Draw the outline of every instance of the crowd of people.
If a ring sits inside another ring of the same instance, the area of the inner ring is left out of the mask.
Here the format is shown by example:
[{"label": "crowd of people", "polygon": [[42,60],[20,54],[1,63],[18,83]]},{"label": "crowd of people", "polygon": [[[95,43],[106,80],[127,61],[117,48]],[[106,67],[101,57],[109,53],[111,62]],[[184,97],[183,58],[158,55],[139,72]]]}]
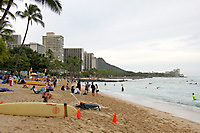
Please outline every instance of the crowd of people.
[{"label": "crowd of people", "polygon": [[[67,91],[68,89],[71,93],[75,94],[79,94],[88,95],[88,94],[91,90],[92,94],[92,96],[98,95],[99,91],[99,89],[98,85],[93,83],[92,81],[91,84],[88,82],[84,82],[86,83],[79,81],[81,80],[67,80],[66,84],[62,85],[60,89],[63,91]],[[56,87],[57,83],[57,79],[55,80],[49,80],[47,77],[46,82],[46,87],[47,88],[43,87],[42,86],[40,90],[37,90],[35,85],[32,86],[31,90],[36,94],[42,94],[42,98],[44,99],[43,102],[48,102],[48,100],[53,98],[53,94],[52,94]],[[23,88],[28,88],[25,82]],[[54,82],[49,82],[52,81]]]},{"label": "crowd of people", "polygon": [[[66,83],[67,84],[65,84],[61,86],[61,90],[66,91],[68,90],[72,92],[70,93],[77,94],[88,95],[89,92],[93,93],[92,94],[92,96],[98,95],[99,91],[99,88],[97,84],[94,84],[94,82],[81,82],[81,80],[71,79],[73,80],[68,79]],[[42,81],[46,83],[46,87],[42,87],[39,89],[36,88],[36,85],[32,85],[31,86],[30,90],[32,90],[34,94],[42,94],[42,98],[44,98],[43,102],[48,102],[49,99],[53,98],[52,92],[54,91],[57,86],[58,79],[53,76],[52,78],[51,78],[47,76],[46,77],[45,79],[44,77]],[[15,83],[19,83],[23,84],[23,88],[29,88],[30,86],[30,85],[26,85],[28,84],[24,81],[29,81],[30,79],[30,77],[29,76],[23,77],[24,76],[18,77],[13,75],[7,76],[9,75],[5,75],[1,78],[7,83],[9,83],[9,80],[11,80],[13,85]],[[38,81],[38,79],[35,79],[35,81]]]},{"label": "crowd of people", "polygon": [[77,94],[81,94],[82,91],[83,93],[83,95],[87,95],[90,90],[91,90],[93,96],[95,96],[95,94],[98,95],[99,91],[98,85],[96,84],[94,85],[93,81],[91,84],[88,82],[86,82],[82,85],[80,80],[76,81],[77,80],[67,80],[66,87],[65,89],[63,85],[61,88],[61,90],[71,90],[71,93]]}]

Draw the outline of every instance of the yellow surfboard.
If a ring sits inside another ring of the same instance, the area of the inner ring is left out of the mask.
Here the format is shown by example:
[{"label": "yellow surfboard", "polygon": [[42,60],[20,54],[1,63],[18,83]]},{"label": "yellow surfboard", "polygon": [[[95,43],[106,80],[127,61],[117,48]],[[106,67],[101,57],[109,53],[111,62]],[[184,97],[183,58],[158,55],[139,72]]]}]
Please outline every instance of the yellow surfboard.
[{"label": "yellow surfboard", "polygon": [[73,107],[66,104],[49,103],[31,102],[22,102],[20,103],[6,103],[0,104],[0,114],[16,115],[23,116],[39,116],[56,117],[67,117],[73,115],[75,115],[77,112],[77,110]]},{"label": "yellow surfboard", "polygon": [[30,81],[26,81],[25,80],[26,84],[31,85],[35,85],[46,86],[46,83],[42,82]]}]

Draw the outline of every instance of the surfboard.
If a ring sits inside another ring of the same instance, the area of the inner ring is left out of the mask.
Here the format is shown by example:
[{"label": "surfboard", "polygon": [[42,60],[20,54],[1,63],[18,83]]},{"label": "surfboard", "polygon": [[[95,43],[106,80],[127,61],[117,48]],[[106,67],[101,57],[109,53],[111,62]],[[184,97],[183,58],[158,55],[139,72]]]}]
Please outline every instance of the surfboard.
[{"label": "surfboard", "polygon": [[26,81],[25,80],[26,84],[31,85],[35,85],[46,86],[46,83],[42,82],[30,81]]},{"label": "surfboard", "polygon": [[76,108],[73,107],[66,104],[50,103],[31,102],[20,102],[18,103],[6,103],[0,104],[0,114],[14,115],[25,116],[36,116],[53,117],[66,117],[71,116],[76,114],[77,112]]}]

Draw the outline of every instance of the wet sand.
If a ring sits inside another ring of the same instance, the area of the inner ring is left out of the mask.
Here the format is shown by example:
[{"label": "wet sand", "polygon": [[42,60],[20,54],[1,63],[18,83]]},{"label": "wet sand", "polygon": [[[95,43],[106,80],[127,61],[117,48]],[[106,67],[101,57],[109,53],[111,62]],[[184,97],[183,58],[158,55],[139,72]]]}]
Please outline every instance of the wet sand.
[{"label": "wet sand", "polygon": [[[18,116],[6,115],[0,114],[0,133],[7,133],[11,132],[22,133],[62,133],[80,133],[97,132],[99,133],[104,132],[106,133],[111,132],[116,133],[120,132],[129,133],[144,133],[148,132],[153,133],[167,132],[172,133],[172,132],[185,133],[200,133],[200,123],[193,122],[188,120],[172,116],[171,114],[146,107],[140,105],[127,102],[108,96],[104,95],[92,96],[91,92],[87,95],[75,95],[79,100],[91,103],[96,103],[103,107],[101,111],[97,110],[85,110],[81,109],[81,119],[77,119],[76,116],[69,117],[63,118],[56,117],[54,118],[26,116]],[[9,87],[8,84],[0,84],[0,88],[6,87],[15,91],[6,93],[0,91],[0,101],[4,101],[5,103],[16,102],[42,102],[43,100],[41,94],[34,94],[31,90],[26,88],[22,88],[22,85],[14,85],[13,87]],[[70,94],[70,91],[60,91],[61,86],[57,86],[54,92],[52,92],[53,96],[53,99],[50,99],[49,102],[56,103],[66,103],[70,105],[75,106],[77,102],[74,97]],[[117,123],[111,123],[115,112],[116,112],[117,118]],[[66,83],[63,81],[57,84],[61,84]],[[42,87],[35,87],[39,89]]]}]

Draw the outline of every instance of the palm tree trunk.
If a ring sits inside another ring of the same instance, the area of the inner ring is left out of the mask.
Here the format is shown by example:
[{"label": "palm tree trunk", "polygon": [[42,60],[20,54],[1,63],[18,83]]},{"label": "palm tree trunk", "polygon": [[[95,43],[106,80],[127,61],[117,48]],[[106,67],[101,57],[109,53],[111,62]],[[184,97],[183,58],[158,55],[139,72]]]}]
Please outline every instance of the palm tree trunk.
[{"label": "palm tree trunk", "polygon": [[9,0],[7,7],[1,19],[0,20],[0,24],[1,26],[6,17],[10,8],[13,3],[13,0]]},{"label": "palm tree trunk", "polygon": [[19,49],[19,51],[16,62],[15,69],[15,73],[17,70],[18,65],[18,61],[19,61],[22,50],[24,44],[28,31],[30,20],[28,17],[28,21],[26,31],[21,45]]}]

